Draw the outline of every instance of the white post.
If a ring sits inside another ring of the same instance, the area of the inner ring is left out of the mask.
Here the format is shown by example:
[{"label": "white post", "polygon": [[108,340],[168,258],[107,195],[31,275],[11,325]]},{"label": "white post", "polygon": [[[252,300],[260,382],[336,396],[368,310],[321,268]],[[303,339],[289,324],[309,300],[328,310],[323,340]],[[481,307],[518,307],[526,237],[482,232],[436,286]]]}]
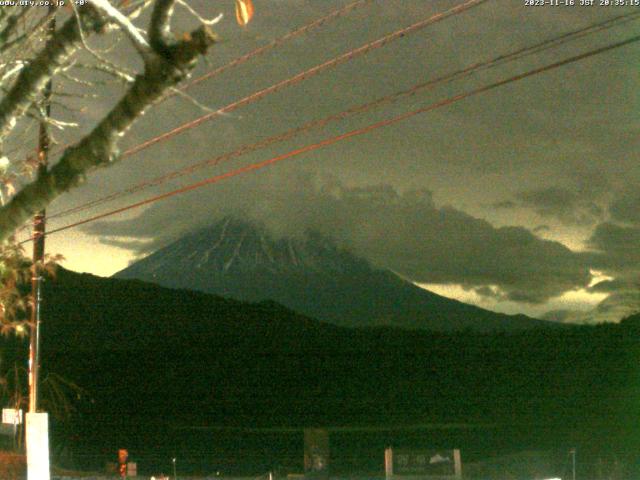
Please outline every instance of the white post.
[{"label": "white post", "polygon": [[393,451],[391,447],[389,447],[385,449],[385,472],[386,480],[391,480],[393,476]]},{"label": "white post", "polygon": [[48,422],[48,414],[30,412],[26,414],[26,439],[27,461],[27,476],[28,480],[50,480],[49,457]]},{"label": "white post", "polygon": [[454,463],[455,475],[457,478],[461,478],[462,474],[462,467],[460,450],[458,449],[454,449],[453,453],[454,457]]}]

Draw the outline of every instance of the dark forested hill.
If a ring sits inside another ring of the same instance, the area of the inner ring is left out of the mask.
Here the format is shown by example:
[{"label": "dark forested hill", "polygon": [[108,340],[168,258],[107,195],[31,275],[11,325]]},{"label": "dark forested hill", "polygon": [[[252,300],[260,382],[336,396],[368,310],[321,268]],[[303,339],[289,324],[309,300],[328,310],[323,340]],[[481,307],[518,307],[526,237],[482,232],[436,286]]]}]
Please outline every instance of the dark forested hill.
[{"label": "dark forested hill", "polygon": [[366,421],[370,418],[487,418],[555,416],[604,416],[624,406],[637,384],[638,340],[633,320],[616,325],[495,334],[409,332],[387,328],[352,330],[308,319],[272,302],[250,304],[196,292],[168,289],[138,281],[108,279],[62,271],[55,281],[48,282],[43,312],[43,355],[45,364],[85,386],[105,410],[127,408],[148,414],[158,411],[202,414],[225,422],[241,419],[291,421]]},{"label": "dark forested hill", "polygon": [[[43,345],[42,360],[45,371],[57,373],[83,387],[88,392],[75,402],[78,409],[72,421],[83,424],[83,438],[98,442],[139,442],[159,424],[221,426],[396,425],[457,422],[518,426],[522,441],[571,441],[575,443],[606,439],[607,448],[635,445],[640,401],[640,320],[635,316],[619,324],[487,334],[410,331],[388,328],[350,329],[322,323],[295,313],[271,301],[251,304],[196,292],[168,289],[139,281],[100,278],[61,270],[55,280],[47,281],[43,311]],[[485,448],[500,440],[500,436],[486,434]]]}]

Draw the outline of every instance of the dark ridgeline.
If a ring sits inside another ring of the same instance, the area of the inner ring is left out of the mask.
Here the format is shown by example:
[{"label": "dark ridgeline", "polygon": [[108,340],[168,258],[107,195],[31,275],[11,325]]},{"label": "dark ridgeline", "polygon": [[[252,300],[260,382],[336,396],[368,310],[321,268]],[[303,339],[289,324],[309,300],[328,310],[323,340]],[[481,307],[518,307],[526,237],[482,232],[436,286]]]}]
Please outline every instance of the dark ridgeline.
[{"label": "dark ridgeline", "polygon": [[366,261],[351,254],[318,234],[310,233],[301,238],[275,238],[264,228],[243,220],[226,218],[210,227],[184,237],[117,273],[114,278],[146,280],[166,287],[195,290],[248,301],[273,300],[293,310],[316,319],[342,326],[353,327],[388,326],[435,331],[458,331],[469,328],[476,331],[515,330],[543,326],[545,322],[521,315],[510,316],[489,311],[440,296],[416,286],[388,270],[375,268]]},{"label": "dark ridgeline", "polygon": [[70,421],[54,423],[54,448],[59,462],[97,468],[119,448],[126,445],[145,473],[179,454],[184,469],[208,474],[218,468],[228,472],[260,474],[278,464],[289,471],[301,470],[302,432],[244,433],[233,430],[192,430],[184,426],[271,427],[338,425],[391,426],[454,422],[492,424],[482,428],[423,430],[334,436],[341,449],[334,454],[336,469],[380,471],[383,447],[388,443],[462,448],[468,460],[502,452],[549,448],[564,451],[576,445],[580,450],[583,468],[600,455],[617,455],[626,461],[639,448],[637,421],[640,405],[640,317],[617,324],[490,333],[408,331],[386,327],[350,329],[312,320],[270,301],[251,304],[193,291],[168,289],[140,281],[103,278],[61,270],[55,280],[46,282],[43,316],[43,367],[75,382],[89,393],[76,401],[78,411]]}]

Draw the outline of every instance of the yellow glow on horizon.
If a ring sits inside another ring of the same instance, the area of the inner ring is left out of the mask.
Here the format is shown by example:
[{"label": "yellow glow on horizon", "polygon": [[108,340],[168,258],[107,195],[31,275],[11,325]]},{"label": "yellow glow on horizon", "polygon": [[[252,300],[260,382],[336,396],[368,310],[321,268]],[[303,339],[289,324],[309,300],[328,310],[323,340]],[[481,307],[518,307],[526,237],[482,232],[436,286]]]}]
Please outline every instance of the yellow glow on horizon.
[{"label": "yellow glow on horizon", "polygon": [[[60,263],[64,268],[82,273],[90,273],[100,276],[109,276],[127,267],[130,262],[136,259],[135,254],[125,248],[102,243],[94,236],[90,236],[77,231],[71,235],[52,236],[47,240],[46,249],[47,253],[55,254],[60,253],[66,258]],[[132,239],[122,238],[123,242]]]},{"label": "yellow glow on horizon", "polygon": [[614,279],[614,277],[609,276],[600,271],[595,270],[591,269],[590,272],[592,276],[592,279],[588,286],[591,287],[603,281],[610,281]]},{"label": "yellow glow on horizon", "polygon": [[[558,310],[571,310],[585,312],[591,310],[608,297],[608,293],[593,293],[583,289],[569,291],[542,304],[529,304],[481,296],[472,290],[468,290],[457,284],[415,284],[419,287],[423,288],[439,295],[500,313],[513,314],[521,313],[533,317],[540,317],[549,311]],[[604,279],[609,277],[599,275],[597,279]],[[498,288],[494,286],[490,286],[494,291]]]}]

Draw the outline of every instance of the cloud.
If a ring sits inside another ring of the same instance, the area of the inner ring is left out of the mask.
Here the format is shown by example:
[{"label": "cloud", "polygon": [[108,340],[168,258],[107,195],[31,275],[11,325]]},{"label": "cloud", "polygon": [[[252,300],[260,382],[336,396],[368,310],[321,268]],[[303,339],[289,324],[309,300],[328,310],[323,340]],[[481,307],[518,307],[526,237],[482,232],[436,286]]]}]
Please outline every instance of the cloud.
[{"label": "cloud", "polygon": [[207,200],[198,204],[183,198],[169,204],[152,207],[133,220],[103,223],[88,228],[90,232],[100,234],[104,239],[135,236],[153,239],[155,243],[130,245],[143,253],[170,241],[185,232],[210,223],[226,215],[242,216],[264,223],[278,236],[297,235],[308,230],[318,231],[376,264],[393,270],[417,282],[424,283],[457,284],[496,296],[497,292],[507,300],[534,303],[543,302],[566,291],[587,286],[591,277],[584,257],[557,242],[541,239],[523,227],[494,227],[489,223],[450,206],[437,206],[430,191],[424,190],[400,192],[388,185],[380,184],[363,187],[349,187],[333,180],[320,181],[300,174],[294,177],[276,177],[265,183],[255,179],[243,179],[242,184],[225,185],[208,193]]},{"label": "cloud", "polygon": [[499,209],[512,209],[518,207],[517,203],[511,200],[502,200],[504,201],[500,201],[493,204],[493,207]]},{"label": "cloud", "polygon": [[632,188],[630,187],[616,197],[609,206],[609,213],[613,221],[627,223],[636,225],[640,225],[640,191],[636,185]]},{"label": "cloud", "polygon": [[589,311],[557,310],[550,311],[541,317],[542,319],[567,323],[589,323],[618,322],[622,319],[634,313],[640,312],[640,289],[636,288],[622,289],[610,294],[606,299],[601,302],[593,309]]},{"label": "cloud", "polygon": [[606,287],[613,291],[618,287],[627,287],[630,281],[635,282],[635,277],[640,277],[640,194],[637,189],[638,183],[630,182],[621,187],[613,196],[608,207],[608,219],[596,225],[587,241],[587,245],[596,253],[595,257],[596,268],[601,269],[609,275],[615,277],[615,281],[607,282],[601,282],[600,288]]},{"label": "cloud", "polygon": [[495,287],[484,285],[486,286],[476,287],[471,290],[478,295],[485,298],[491,298],[495,299],[502,300],[502,297],[499,290]]},{"label": "cloud", "polygon": [[533,233],[536,233],[547,232],[551,230],[551,227],[548,225],[538,225],[532,229]]},{"label": "cloud", "polygon": [[606,293],[612,293],[629,287],[629,283],[621,279],[615,279],[611,280],[604,280],[594,284],[589,288],[589,292]]},{"label": "cloud", "polygon": [[[589,261],[593,268],[599,270],[610,278],[597,282],[589,287],[588,291],[592,293],[604,293],[609,295],[590,312],[571,312],[565,316],[570,321],[588,323],[611,321],[617,321],[640,310],[640,226],[615,223],[610,220],[597,225],[587,243],[592,251],[586,255],[590,257]],[[621,214],[623,212],[632,213],[620,206],[619,214],[611,215],[620,220],[631,218]],[[620,201],[619,205],[630,205]]]},{"label": "cloud", "polygon": [[591,322],[617,322],[626,317],[635,313],[640,312],[640,290],[636,282],[636,285],[623,290],[619,290],[611,294],[597,306],[594,310],[590,312],[586,321]]},{"label": "cloud", "polygon": [[516,194],[513,199],[505,200],[495,203],[493,208],[504,209],[529,208],[542,217],[555,219],[566,225],[587,225],[594,224],[603,217],[604,210],[593,199],[591,195],[586,195],[578,190],[556,186],[538,188],[522,191]]},{"label": "cloud", "polygon": [[595,257],[597,263],[596,267],[604,270],[610,274],[620,275],[624,273],[634,272],[638,272],[638,267],[640,260],[640,226],[634,226],[622,225],[607,221],[599,224],[594,230],[588,242],[589,246],[599,253]]},{"label": "cloud", "polygon": [[579,323],[596,323],[610,321],[617,321],[640,310],[640,197],[632,182],[622,187],[613,196],[608,207],[608,219],[595,225],[585,244],[589,250],[581,254],[597,273],[594,276],[594,280],[601,276],[600,281],[595,281],[586,289],[588,293],[608,295],[595,308],[589,311],[556,310],[547,312],[544,318],[551,320]]}]

